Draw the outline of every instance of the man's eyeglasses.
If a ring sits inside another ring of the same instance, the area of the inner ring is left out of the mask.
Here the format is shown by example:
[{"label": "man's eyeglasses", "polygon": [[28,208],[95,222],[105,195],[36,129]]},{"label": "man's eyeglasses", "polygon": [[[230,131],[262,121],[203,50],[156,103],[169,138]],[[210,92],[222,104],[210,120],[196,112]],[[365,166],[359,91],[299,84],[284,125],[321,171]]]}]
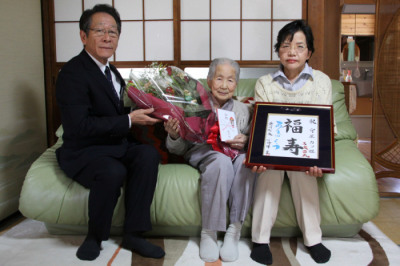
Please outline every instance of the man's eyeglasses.
[{"label": "man's eyeglasses", "polygon": [[99,37],[103,37],[106,33],[112,38],[117,38],[119,35],[118,31],[114,30],[109,30],[98,28],[90,28],[88,29],[94,32],[94,36]]},{"label": "man's eyeglasses", "polygon": [[297,53],[301,53],[305,51],[308,48],[305,45],[301,44],[300,44],[296,46],[292,46],[289,44],[285,44],[285,43],[281,45],[280,48],[283,52],[287,53],[288,52],[292,49],[296,51]]}]

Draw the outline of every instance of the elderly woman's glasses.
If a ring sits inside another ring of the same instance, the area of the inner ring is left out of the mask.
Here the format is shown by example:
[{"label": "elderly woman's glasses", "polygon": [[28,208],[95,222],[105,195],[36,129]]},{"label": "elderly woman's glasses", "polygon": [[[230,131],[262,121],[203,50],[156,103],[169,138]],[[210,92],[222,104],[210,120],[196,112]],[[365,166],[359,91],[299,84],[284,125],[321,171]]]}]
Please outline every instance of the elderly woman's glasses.
[{"label": "elderly woman's glasses", "polygon": [[109,30],[98,28],[89,28],[90,30],[94,32],[94,36],[99,37],[103,37],[106,33],[112,38],[117,38],[119,35],[118,31],[114,30]]},{"label": "elderly woman's glasses", "polygon": [[288,44],[285,43],[281,45],[280,48],[281,51],[286,53],[292,50],[292,49],[298,53],[302,53],[303,52],[307,49],[306,45],[302,44],[299,44],[291,46],[292,45]]}]

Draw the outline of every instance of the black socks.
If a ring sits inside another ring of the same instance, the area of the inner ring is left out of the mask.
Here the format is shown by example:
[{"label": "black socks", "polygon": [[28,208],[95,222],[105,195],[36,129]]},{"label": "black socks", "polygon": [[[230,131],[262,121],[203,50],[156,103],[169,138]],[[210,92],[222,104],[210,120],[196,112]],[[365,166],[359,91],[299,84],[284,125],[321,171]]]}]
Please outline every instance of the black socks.
[{"label": "black socks", "polygon": [[[266,265],[270,265],[273,261],[271,252],[268,244],[262,244],[254,243],[253,241],[253,246],[250,257],[255,261],[262,264]],[[325,247],[322,243],[309,247],[306,247],[314,261],[318,263],[324,263],[328,262],[331,256],[331,251]]]},{"label": "black socks", "polygon": [[259,263],[266,265],[271,265],[273,260],[272,258],[272,254],[271,252],[268,244],[262,244],[254,243],[253,241],[253,247],[250,256],[253,260]]},{"label": "black socks", "polygon": [[87,236],[83,243],[81,245],[78,249],[76,255],[79,259],[83,260],[87,260],[91,261],[95,259],[99,256],[101,248],[101,241],[97,241],[97,239],[93,236]]},{"label": "black socks", "polygon": [[311,256],[314,260],[315,262],[320,263],[325,263],[330,260],[331,255],[331,251],[325,247],[322,243],[319,243],[319,244],[309,247],[307,247]]},{"label": "black socks", "polygon": [[[160,247],[155,245],[136,235],[129,234],[125,234],[123,239],[122,246],[125,248],[133,251],[144,257],[155,258],[161,258],[165,256],[165,251]],[[88,235],[84,241],[78,249],[76,255],[79,259],[91,261],[96,259],[99,256],[101,248],[101,241],[99,241],[93,236]]]},{"label": "black socks", "polygon": [[164,251],[161,247],[155,245],[140,237],[136,235],[130,234],[125,234],[122,242],[122,246],[126,249],[131,250],[135,252],[144,257],[155,258],[161,258],[165,256],[165,252]]}]

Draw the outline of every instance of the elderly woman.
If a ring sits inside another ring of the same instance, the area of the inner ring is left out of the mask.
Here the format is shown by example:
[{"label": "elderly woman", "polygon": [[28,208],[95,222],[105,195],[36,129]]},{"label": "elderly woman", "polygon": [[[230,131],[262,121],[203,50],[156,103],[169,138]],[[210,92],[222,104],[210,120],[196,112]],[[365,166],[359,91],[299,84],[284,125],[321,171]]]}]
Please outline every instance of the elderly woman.
[{"label": "elderly woman", "polygon": [[[312,69],[307,63],[314,50],[312,29],[302,20],[297,20],[286,25],[279,31],[275,48],[280,58],[281,66],[277,72],[263,76],[257,81],[255,89],[255,101],[312,104],[323,104],[328,105],[332,104],[332,90],[330,78],[320,71]],[[304,243],[312,258],[318,263],[325,263],[330,259],[331,253],[322,243],[322,234],[320,226],[321,219],[320,212],[317,177],[323,177],[321,169],[315,166],[305,172],[287,171],[289,179],[298,224],[303,234]],[[285,171],[277,170],[267,170],[263,167],[253,170],[262,173],[258,178],[254,199],[252,229],[253,248],[251,254],[252,259],[263,264],[272,264],[272,255],[269,248],[270,234],[277,215],[282,184]]]},{"label": "elderly woman", "polygon": [[[213,150],[212,145],[206,143],[202,144],[192,144],[179,137],[179,125],[177,119],[169,119],[164,125],[168,134],[166,145],[170,152],[184,156],[187,161],[201,172],[201,194],[202,226],[200,246],[200,258],[207,262],[217,261],[220,255],[223,261],[235,261],[238,257],[238,243],[242,226],[252,200],[253,188],[256,175],[243,165],[245,157],[244,149],[248,140],[249,124],[251,117],[251,112],[245,104],[232,99],[239,78],[240,68],[236,61],[225,58],[219,58],[212,61],[206,81],[211,89],[211,98],[214,113],[218,109],[229,110],[235,113],[239,135],[226,142],[231,148],[239,150],[239,154],[234,159],[218,151]],[[217,231],[226,231],[223,244],[219,252],[217,243]],[[226,208],[228,202],[229,208],[229,225],[226,229]]]}]

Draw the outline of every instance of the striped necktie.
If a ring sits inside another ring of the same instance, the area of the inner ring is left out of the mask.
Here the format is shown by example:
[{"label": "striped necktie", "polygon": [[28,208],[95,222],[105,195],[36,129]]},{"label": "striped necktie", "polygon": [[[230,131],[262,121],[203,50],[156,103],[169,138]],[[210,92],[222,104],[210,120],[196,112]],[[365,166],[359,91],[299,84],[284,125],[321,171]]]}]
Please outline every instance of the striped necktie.
[{"label": "striped necktie", "polygon": [[120,101],[120,98],[117,92],[114,87],[112,79],[111,74],[110,68],[107,66],[106,65],[105,74],[106,76],[108,81],[109,81],[111,88],[114,94],[115,95],[118,102]]}]

